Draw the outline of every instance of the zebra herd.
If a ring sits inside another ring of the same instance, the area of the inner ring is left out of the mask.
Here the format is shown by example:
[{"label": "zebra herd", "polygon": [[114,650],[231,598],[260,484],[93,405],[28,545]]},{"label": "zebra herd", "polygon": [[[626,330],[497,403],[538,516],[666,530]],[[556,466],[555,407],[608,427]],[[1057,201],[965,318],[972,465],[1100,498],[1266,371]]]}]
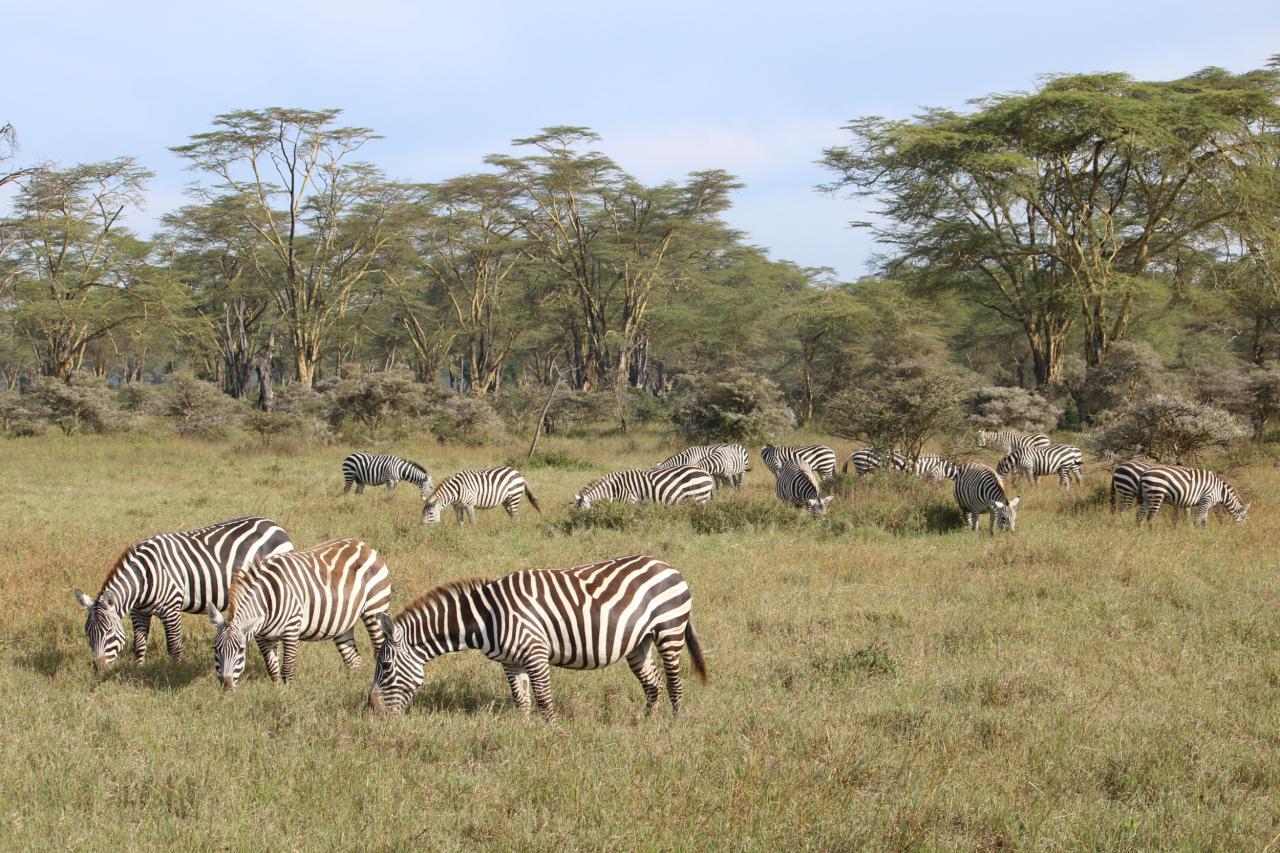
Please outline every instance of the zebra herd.
[{"label": "zebra herd", "polygon": [[[234,690],[244,673],[249,642],[256,644],[272,681],[292,681],[300,641],[332,640],[347,668],[361,665],[353,633],[359,621],[370,637],[376,662],[366,705],[373,710],[404,711],[424,679],[426,663],[444,654],[474,648],[502,666],[513,701],[527,713],[535,706],[548,721],[556,718],[549,685],[549,668],[597,669],[624,659],[644,690],[646,714],[654,708],[660,691],[659,660],[674,714],[682,704],[681,654],[688,647],[696,674],[705,682],[706,666],[691,619],[691,592],[678,570],[653,556],[632,555],[564,569],[529,569],[496,578],[457,581],[434,588],[391,616],[391,570],[373,547],[356,539],[337,539],[300,551],[280,525],[263,517],[243,517],[184,532],[158,534],[126,548],[109,571],[96,598],[74,589],[75,600],[86,610],[85,632],[93,665],[100,672],[110,667],[126,647],[125,615],[131,620],[133,661],[144,663],[152,617],[160,618],[169,655],[182,656],[181,613],[205,613],[214,627],[214,668],[226,691]],[[996,465],[864,448],[850,452],[841,469],[864,475],[887,465],[934,481],[953,480],[954,498],[967,525],[977,531],[981,514],[990,515],[989,531],[1016,531],[1019,496],[1011,496],[1005,480],[1057,475],[1063,488],[1082,481],[1082,454],[1078,448],[1054,443],[1045,434],[981,431],[978,447],[998,446],[1006,452]],[[422,524],[437,524],[444,508],[452,505],[460,523],[475,522],[475,509],[502,506],[514,520],[523,499],[542,512],[526,480],[511,466],[455,472],[436,485],[424,466],[386,454],[353,453],[342,462],[344,492],[405,481],[422,490]],[[587,510],[597,501],[652,502],[664,505],[707,502],[718,485],[740,489],[751,466],[746,448],[737,443],[691,447],[648,468],[612,472],[585,485],[573,498],[574,507]],[[1165,503],[1194,512],[1196,525],[1205,525],[1211,509],[1245,522],[1249,507],[1234,488],[1214,472],[1133,459],[1114,466],[1109,497],[1113,513],[1138,506],[1138,522],[1151,521]],[[813,515],[824,515],[834,496],[821,493],[836,471],[836,453],[824,445],[764,446],[760,458],[775,477],[776,497]]]}]

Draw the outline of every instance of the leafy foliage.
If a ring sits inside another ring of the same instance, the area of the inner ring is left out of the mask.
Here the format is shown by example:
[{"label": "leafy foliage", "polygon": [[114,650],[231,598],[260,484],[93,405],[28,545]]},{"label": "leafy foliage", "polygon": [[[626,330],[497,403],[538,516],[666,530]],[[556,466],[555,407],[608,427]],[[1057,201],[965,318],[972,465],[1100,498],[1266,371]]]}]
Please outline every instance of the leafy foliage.
[{"label": "leafy foliage", "polygon": [[997,429],[1012,429],[1027,432],[1044,432],[1053,428],[1062,414],[1062,407],[1035,392],[1015,387],[989,386],[977,389],[966,401],[970,421],[976,428]]},{"label": "leafy foliage", "polygon": [[1131,406],[1104,427],[1091,434],[1088,440],[1090,446],[1099,453],[1118,456],[1148,456],[1158,461],[1180,464],[1213,448],[1226,449],[1249,433],[1232,414],[1213,406],[1192,401],[1178,395],[1156,395]]},{"label": "leafy foliage", "polygon": [[497,442],[506,437],[505,424],[491,405],[484,400],[472,397],[455,397],[445,400],[432,425],[432,431],[439,440],[475,446]]},{"label": "leafy foliage", "polygon": [[682,437],[692,442],[727,441],[753,443],[763,443],[779,439],[794,427],[794,415],[786,405],[777,386],[766,377],[744,371],[730,371],[710,377],[690,377],[679,391],[679,399],[673,419]]}]

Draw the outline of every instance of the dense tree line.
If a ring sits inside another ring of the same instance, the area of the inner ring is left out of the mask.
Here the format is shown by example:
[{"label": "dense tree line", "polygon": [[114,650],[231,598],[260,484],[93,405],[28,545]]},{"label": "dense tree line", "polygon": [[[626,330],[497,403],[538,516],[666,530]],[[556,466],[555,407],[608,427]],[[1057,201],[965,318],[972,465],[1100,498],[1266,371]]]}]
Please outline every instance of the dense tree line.
[{"label": "dense tree line", "polygon": [[[823,152],[832,191],[871,195],[881,207],[873,228],[885,251],[873,274],[854,282],[771,258],[724,222],[739,181],[715,168],[647,186],[602,151],[605,142],[585,127],[552,127],[513,142],[512,153],[487,157],[473,173],[430,184],[392,178],[373,164],[378,134],[342,123],[339,110],[262,109],[228,112],[172,150],[192,171],[189,203],[165,216],[158,234],[143,240],[126,225],[145,196],[151,172],[128,156],[74,166],[23,162],[12,127],[0,128],[0,185],[9,185],[9,206],[0,222],[0,384],[14,390],[91,374],[122,386],[189,372],[269,412],[281,387],[328,389],[355,374],[403,367],[421,383],[492,403],[523,395],[534,409],[553,385],[613,402],[618,415],[641,394],[661,397],[699,383],[709,399],[769,377],[799,423],[820,419],[854,434],[878,405],[885,418],[932,382],[935,401],[975,388],[973,418],[1051,411],[1074,423],[1098,420],[1154,390],[1173,390],[1237,412],[1261,431],[1271,418],[1272,365],[1280,354],[1280,103],[1280,75],[1273,67],[1237,75],[1213,68],[1173,81],[1139,81],[1119,73],[1044,78],[1033,91],[987,95],[963,111],[935,109],[909,119],[862,118],[849,123],[850,143]],[[989,386],[1036,390],[1037,400],[1016,406]]]}]

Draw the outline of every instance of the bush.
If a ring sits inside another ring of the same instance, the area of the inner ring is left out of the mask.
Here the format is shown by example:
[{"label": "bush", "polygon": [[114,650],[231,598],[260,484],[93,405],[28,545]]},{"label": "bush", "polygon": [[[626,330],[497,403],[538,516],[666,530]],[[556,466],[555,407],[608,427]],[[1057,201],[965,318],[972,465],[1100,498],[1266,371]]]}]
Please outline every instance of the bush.
[{"label": "bush", "polygon": [[122,386],[119,391],[119,397],[122,407],[127,411],[144,415],[159,415],[164,413],[167,403],[165,395],[160,386],[139,381],[129,383]]},{"label": "bush", "polygon": [[531,456],[513,457],[506,460],[504,464],[522,471],[550,468],[569,470],[593,470],[598,466],[562,451],[538,451]]},{"label": "bush", "polygon": [[246,414],[244,418],[244,425],[246,429],[258,436],[264,446],[270,446],[273,440],[281,436],[292,432],[297,425],[296,419],[288,413],[253,410]]},{"label": "bush", "polygon": [[966,405],[969,415],[968,419],[977,429],[1011,429],[1027,432],[1048,432],[1058,423],[1063,411],[1062,407],[1036,393],[1017,387],[988,386],[978,389],[969,396]]},{"label": "bush", "polygon": [[290,415],[298,419],[306,418],[329,419],[331,404],[326,397],[304,383],[293,382],[275,389],[273,411]]},{"label": "bush", "polygon": [[43,434],[47,431],[49,424],[45,417],[45,413],[37,409],[33,409],[26,398],[15,390],[0,390],[0,431],[11,436],[34,436]]},{"label": "bush", "polygon": [[1085,443],[1101,455],[1128,456],[1146,455],[1158,461],[1179,464],[1212,448],[1225,449],[1249,433],[1231,413],[1209,405],[1194,402],[1178,395],[1156,395],[1130,407],[1104,427],[1091,434]]},{"label": "bush", "polygon": [[1164,390],[1167,385],[1167,374],[1158,353],[1148,344],[1140,341],[1116,341],[1110,345],[1100,364],[1087,368],[1078,360],[1071,360],[1065,369],[1062,382],[1075,402],[1082,417],[1090,421],[1097,420],[1102,413],[1123,410],[1154,393]]},{"label": "bush", "polygon": [[747,499],[739,496],[729,498],[695,506],[690,510],[689,521],[694,532],[700,534],[717,534],[743,530],[760,531],[794,529],[810,521],[807,512],[776,499],[764,501]]},{"label": "bush", "polygon": [[593,423],[598,423],[612,418],[615,414],[617,402],[612,392],[561,391],[557,393],[548,411],[544,429],[547,434],[565,434]]},{"label": "bush", "polygon": [[432,431],[441,442],[448,441],[474,446],[500,441],[506,437],[506,426],[493,407],[485,401],[477,398],[454,396],[445,401],[432,426]]},{"label": "bush", "polygon": [[437,413],[448,394],[443,389],[418,382],[408,367],[385,371],[351,374],[339,380],[326,395],[331,405],[330,420],[336,424],[345,419],[351,419],[368,427],[377,428],[392,422],[424,417]]},{"label": "bush", "polygon": [[1280,411],[1280,368],[1273,364],[1265,367],[1253,367],[1241,369],[1223,365],[1213,365],[1197,369],[1193,376],[1192,385],[1197,400],[1225,410],[1246,420],[1252,425],[1254,437],[1259,440],[1266,433],[1267,427]]},{"label": "bush", "polygon": [[49,377],[41,377],[32,384],[26,404],[29,411],[40,414],[69,434],[85,432],[100,433],[126,428],[128,423],[105,379],[88,374],[75,373],[65,382]]},{"label": "bush", "polygon": [[227,428],[235,425],[243,413],[242,406],[225,394],[215,385],[188,374],[178,373],[168,377],[163,386],[166,396],[165,413],[176,419],[175,428],[180,435],[214,435]]},{"label": "bush", "polygon": [[787,406],[777,386],[767,377],[744,371],[731,371],[711,377],[698,378],[682,383],[673,419],[682,437],[692,442],[720,441],[750,443],[765,443],[778,440],[795,426],[795,415]]},{"label": "bush", "polygon": [[911,458],[918,455],[927,441],[955,422],[966,393],[953,377],[943,375],[896,376],[878,385],[854,388],[834,395],[824,408],[824,422],[832,434],[849,439],[864,439],[874,447],[884,450],[897,449]]},{"label": "bush", "polygon": [[671,507],[650,503],[635,504],[615,501],[598,501],[586,509],[571,507],[567,517],[556,525],[562,533],[571,534],[579,530],[599,529],[614,530],[628,530],[650,523],[658,523],[668,527],[674,518],[679,519],[685,515],[679,507]]}]

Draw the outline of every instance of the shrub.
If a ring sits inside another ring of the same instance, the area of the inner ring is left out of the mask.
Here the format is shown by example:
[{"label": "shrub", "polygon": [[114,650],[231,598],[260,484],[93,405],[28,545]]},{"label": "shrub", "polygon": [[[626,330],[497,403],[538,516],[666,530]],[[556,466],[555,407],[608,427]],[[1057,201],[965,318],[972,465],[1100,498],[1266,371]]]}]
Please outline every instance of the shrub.
[{"label": "shrub", "polygon": [[695,378],[682,384],[673,418],[682,437],[693,442],[726,441],[750,443],[763,443],[777,440],[795,426],[795,415],[787,406],[777,386],[767,377],[744,371],[731,371],[711,377]]},{"label": "shrub", "polygon": [[598,466],[562,451],[538,451],[531,456],[513,457],[506,460],[504,464],[522,471],[550,468],[569,470],[593,470]]},{"label": "shrub", "polygon": [[1267,427],[1280,411],[1280,369],[1275,364],[1262,367],[1239,369],[1224,365],[1214,365],[1197,369],[1193,376],[1192,385],[1197,400],[1225,410],[1246,420],[1252,425],[1254,437],[1259,440],[1266,433]]},{"label": "shrub", "polygon": [[1181,463],[1211,448],[1225,449],[1249,433],[1232,414],[1213,406],[1194,402],[1178,395],[1156,395],[1130,407],[1104,427],[1097,430],[1088,437],[1087,444],[1100,454],[1122,456],[1146,455],[1160,462]]},{"label": "shrub", "polygon": [[[544,427],[547,434],[565,434],[575,429],[579,429],[589,424],[601,422],[614,416],[617,402],[613,392],[560,391],[556,395],[548,411]],[[539,406],[545,402],[544,397]]]},{"label": "shrub", "polygon": [[864,439],[881,450],[897,449],[912,458],[918,455],[927,441],[941,432],[957,420],[965,393],[952,377],[944,375],[896,376],[878,385],[850,389],[834,395],[824,409],[824,421],[831,434],[850,439]]},{"label": "shrub", "polygon": [[30,401],[13,389],[0,390],[0,431],[11,436],[31,436],[40,435],[47,431],[49,425],[44,412],[32,406],[33,401]]},{"label": "shrub", "polygon": [[454,396],[445,401],[432,426],[432,431],[440,441],[447,441],[476,446],[501,440],[506,437],[505,425],[493,407],[485,401],[477,398]]},{"label": "shrub", "polygon": [[1078,360],[1071,360],[1065,369],[1062,382],[1076,404],[1081,416],[1090,421],[1097,420],[1102,413],[1120,411],[1156,392],[1163,391],[1167,384],[1167,375],[1159,355],[1149,344],[1138,341],[1116,341],[1110,345],[1100,364],[1087,368]]},{"label": "shrub", "polygon": [[298,418],[305,417],[323,419],[328,419],[331,407],[330,403],[326,397],[304,383],[293,382],[275,389],[273,411],[288,414]]},{"label": "shrub", "polygon": [[159,415],[164,413],[167,403],[165,395],[160,386],[138,381],[123,385],[119,391],[119,397],[122,407],[127,411],[145,415]]},{"label": "shrub", "polygon": [[270,446],[273,440],[292,431],[297,425],[297,421],[291,414],[280,412],[265,412],[258,410],[252,410],[244,416],[244,427],[258,436],[264,446]]},{"label": "shrub", "polygon": [[41,377],[33,383],[28,395],[27,409],[41,414],[68,434],[84,432],[99,433],[125,428],[128,424],[113,393],[104,379],[89,374],[75,373],[65,382],[49,377]]},{"label": "shrub", "polygon": [[599,529],[616,530],[629,530],[651,522],[670,525],[674,516],[679,519],[684,513],[678,508],[648,503],[636,504],[613,501],[597,501],[588,509],[570,508],[568,516],[557,525],[561,532],[571,534],[579,530]]},{"label": "shrub", "polygon": [[700,534],[717,534],[743,530],[759,531],[792,529],[805,524],[810,518],[805,511],[788,505],[780,500],[755,500],[734,496],[729,498],[695,506],[690,510],[689,521],[694,532]]},{"label": "shrub", "polygon": [[994,429],[1012,429],[1027,432],[1047,432],[1057,424],[1063,412],[1062,407],[1040,395],[1022,388],[989,386],[977,389],[969,397],[965,404],[969,414],[968,421],[977,428]]},{"label": "shrub", "polygon": [[177,373],[167,378],[163,386],[166,394],[166,404],[165,413],[176,419],[175,428],[180,435],[212,435],[236,424],[243,412],[242,406],[222,392],[216,385],[199,379],[189,374]]},{"label": "shrub", "polygon": [[436,413],[448,395],[443,389],[419,383],[408,368],[397,368],[392,370],[351,374],[337,381],[326,395],[331,405],[330,418],[335,424],[348,418],[375,429],[392,421],[424,417]]}]

